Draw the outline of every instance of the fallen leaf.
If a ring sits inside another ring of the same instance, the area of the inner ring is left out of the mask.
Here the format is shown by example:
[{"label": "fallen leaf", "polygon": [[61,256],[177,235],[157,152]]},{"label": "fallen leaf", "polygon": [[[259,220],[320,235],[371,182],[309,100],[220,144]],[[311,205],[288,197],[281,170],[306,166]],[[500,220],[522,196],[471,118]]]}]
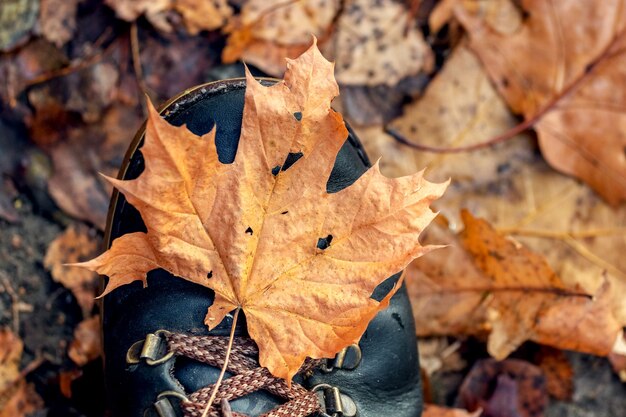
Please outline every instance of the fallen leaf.
[{"label": "fallen leaf", "polygon": [[174,8],[182,15],[185,26],[190,35],[195,35],[204,30],[213,30],[221,28],[226,22],[228,18],[232,15],[233,11],[227,0],[174,0]]},{"label": "fallen leaf", "polygon": [[54,280],[70,290],[76,298],[85,318],[90,316],[94,305],[98,283],[98,275],[88,270],[69,267],[65,264],[80,262],[92,258],[96,255],[99,248],[99,244],[94,231],[84,225],[76,223],[70,226],[49,245],[44,260],[44,265],[51,273]]},{"label": "fallen leaf", "polygon": [[334,194],[326,192],[326,183],[347,133],[342,117],[330,109],[330,103],[339,91],[332,75],[333,67],[314,45],[304,55],[289,63],[284,81],[265,88],[248,73],[242,131],[235,160],[231,165],[218,162],[214,141],[215,129],[199,139],[184,127],[175,127],[162,120],[151,106],[143,153],[147,168],[137,180],[125,181],[109,179],[142,214],[148,233],[130,233],[115,240],[108,252],[82,265],[110,277],[105,293],[136,280],[146,281],[146,272],[160,267],[177,276],[215,290],[216,296],[205,321],[211,330],[230,312],[239,307],[245,312],[249,333],[260,348],[260,364],[277,376],[290,380],[307,356],[313,358],[332,357],[339,349],[359,340],[370,319],[387,304],[397,285],[381,303],[370,298],[373,289],[388,277],[403,269],[410,261],[433,248],[419,245],[418,236],[435,216],[428,206],[443,193],[446,185],[430,183],[420,173],[397,179],[383,177],[376,164],[352,185]]},{"label": "fallen leaf", "polygon": [[[390,126],[409,140],[427,146],[450,148],[475,144],[506,131],[517,123],[493,87],[478,60],[467,47],[464,41],[453,51],[442,69],[428,86],[422,97],[404,108],[404,114],[392,122]],[[499,177],[503,162],[511,160],[523,162],[531,157],[520,152],[520,148],[528,147],[528,139],[519,135],[514,141],[491,148],[480,149],[470,153],[452,154],[436,154],[413,151],[383,136],[365,140],[365,145],[372,156],[385,155],[393,149],[399,161],[389,158],[384,168],[394,175],[402,175],[416,165],[426,166],[434,170],[431,174],[439,178],[452,177],[459,186],[465,188],[469,186],[479,187]]]},{"label": "fallen leaf", "polygon": [[[583,180],[614,206],[626,200],[626,162],[623,157],[626,141],[621,133],[626,127],[626,119],[621,111],[626,103],[620,87],[626,77],[625,48],[626,7],[622,1],[597,2],[592,0],[549,2],[541,0],[523,0],[521,6],[527,15],[521,28],[513,34],[504,35],[490,28],[483,19],[459,5],[455,9],[456,15],[469,33],[472,48],[482,61],[493,82],[514,112],[523,114],[524,118],[537,131],[543,156],[554,168]],[[566,24],[576,20],[576,25]]]},{"label": "fallen leaf", "polygon": [[79,378],[83,375],[82,369],[74,369],[67,371],[63,371],[59,373],[59,389],[63,396],[67,398],[72,398],[72,385],[75,380]]},{"label": "fallen leaf", "polygon": [[336,64],[336,77],[339,85],[394,85],[404,78],[416,75],[421,72],[428,73],[433,70],[434,58],[419,29],[409,21],[411,17],[407,9],[401,4],[393,0],[354,0],[346,4],[345,9],[338,20],[334,35],[326,50],[334,57]]},{"label": "fallen leaf", "polygon": [[160,30],[167,32],[171,31],[171,26],[164,15],[166,11],[170,10],[173,4],[173,0],[105,0],[105,4],[112,8],[118,17],[129,22],[133,22],[143,15],[156,27]]},{"label": "fallen leaf", "polygon": [[613,314],[610,283],[606,282],[592,298],[577,288],[566,287],[541,256],[530,251],[518,243],[498,233],[486,221],[476,219],[464,210],[462,217],[466,227],[459,237],[437,240],[451,243],[451,247],[415,262],[407,272],[407,283],[417,321],[417,332],[419,336],[455,334],[488,335],[488,351],[494,358],[503,359],[525,341],[530,340],[558,348],[575,350],[607,356],[621,331],[621,324]]},{"label": "fallen leaf", "polygon": [[511,359],[500,362],[490,359],[477,361],[465,379],[459,391],[457,405],[470,410],[476,410],[482,408],[484,417],[541,417],[548,402],[545,379],[539,368],[525,361]]},{"label": "fallen leaf", "polygon": [[2,8],[0,8],[0,51],[8,51],[18,46],[25,40],[36,23],[39,10],[39,0],[3,0]]},{"label": "fallen leaf", "polygon": [[518,30],[523,21],[523,17],[520,12],[514,1],[508,0],[491,0],[487,2],[472,0],[443,0],[438,2],[434,9],[428,18],[428,22],[431,33],[437,33],[447,24],[454,20],[454,9],[457,4],[460,3],[475,15],[480,16],[493,29],[503,34],[512,34]]},{"label": "fallen leaf", "polygon": [[[175,96],[191,86],[207,82],[207,71],[218,64],[219,53],[212,51],[214,41],[205,36],[187,36],[183,33],[174,32],[156,35],[147,33],[148,38],[141,41],[140,58],[142,64],[145,84],[151,89],[155,91],[158,97],[165,99]],[[180,74],[186,74],[182,78]]]},{"label": "fallen leaf", "polygon": [[[382,157],[381,170],[388,175],[405,175],[417,166],[427,166],[431,181],[454,177],[454,184],[437,204],[437,208],[447,217],[452,231],[462,229],[458,207],[465,207],[490,221],[497,229],[514,236],[531,250],[545,256],[550,265],[569,288],[582,287],[587,294],[597,294],[606,279],[610,284],[609,297],[613,316],[622,324],[626,323],[626,305],[622,302],[626,289],[626,258],[620,255],[626,250],[626,242],[623,238],[626,228],[626,211],[611,208],[587,187],[549,168],[537,153],[533,139],[528,134],[518,135],[506,142],[470,152],[441,154],[412,150],[394,140],[379,128],[357,129],[371,158]],[[454,148],[476,144],[513,128],[517,123],[495,91],[478,60],[461,44],[452,54],[426,91],[423,97],[407,107],[404,116],[393,123],[392,127],[414,142],[429,146]],[[418,321],[418,334],[487,334],[489,330],[479,296],[445,291],[438,302],[433,294],[431,303],[419,295],[420,288],[408,286],[414,301],[424,302],[420,311],[432,319]],[[454,279],[480,280],[481,272],[474,267],[467,254],[457,243],[451,247],[417,261],[431,279],[421,276],[422,284],[438,292],[439,280],[454,288]],[[456,242],[453,233],[447,228],[434,227],[427,232],[435,242]]]},{"label": "fallen leaf", "polygon": [[535,355],[533,362],[542,370],[546,378],[547,392],[554,398],[561,401],[571,401],[574,389],[574,372],[571,363],[563,351],[552,348],[542,347]]},{"label": "fallen leaf", "polygon": [[102,172],[108,175],[115,175],[131,138],[142,122],[136,107],[117,105],[105,111],[98,123],[70,128],[64,140],[54,145],[49,151],[53,164],[53,173],[48,182],[48,190],[53,199],[64,212],[75,218],[89,222],[100,230],[104,229],[112,187],[97,172]]},{"label": "fallen leaf", "polygon": [[71,39],[76,27],[76,16],[78,5],[83,0],[40,0],[40,29],[43,36],[58,47],[62,46]]},{"label": "fallen leaf", "polygon": [[31,386],[27,384],[20,372],[19,367],[23,349],[23,344],[20,338],[7,328],[0,328],[0,417],[22,417],[37,410],[41,405],[41,400]]},{"label": "fallen leaf", "polygon": [[422,412],[422,417],[479,417],[483,411],[480,409],[474,412],[469,412],[465,410],[455,408],[451,408],[443,407],[432,404],[425,404],[423,414]]},{"label": "fallen leaf", "polygon": [[256,66],[270,75],[281,76],[286,69],[285,58],[295,58],[307,50],[313,35],[323,40],[340,8],[340,2],[336,0],[303,0],[299,1],[271,0],[249,0],[244,4],[240,13],[232,18],[225,30],[229,35],[226,45],[222,53],[222,58],[225,63],[233,62],[239,59]]},{"label": "fallen leaf", "polygon": [[100,320],[99,316],[93,316],[80,322],[74,331],[74,338],[71,343],[68,350],[68,355],[73,362],[79,366],[83,366],[101,356]]}]

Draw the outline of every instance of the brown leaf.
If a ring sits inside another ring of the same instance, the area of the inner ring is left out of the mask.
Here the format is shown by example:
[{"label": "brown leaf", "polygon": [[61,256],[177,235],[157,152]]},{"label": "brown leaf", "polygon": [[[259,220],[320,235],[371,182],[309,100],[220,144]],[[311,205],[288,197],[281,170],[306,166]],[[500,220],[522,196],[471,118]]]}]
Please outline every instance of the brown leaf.
[{"label": "brown leaf", "polygon": [[469,412],[465,410],[455,408],[451,408],[443,407],[432,404],[425,404],[423,414],[422,412],[422,417],[479,417],[483,411],[480,409],[474,412]]},{"label": "brown leaf", "polygon": [[610,283],[606,282],[592,299],[579,289],[567,287],[551,269],[543,258],[497,232],[486,221],[476,219],[464,210],[462,217],[466,227],[458,241],[452,237],[451,247],[418,261],[409,269],[407,281],[414,306],[418,335],[447,334],[489,334],[488,349],[490,354],[499,359],[504,358],[527,339],[559,348],[576,350],[602,355],[609,353],[617,336],[621,333],[621,324],[613,314]]},{"label": "brown leaf", "polygon": [[136,107],[117,105],[106,111],[98,123],[71,129],[63,141],[54,145],[49,151],[51,155],[54,167],[53,174],[48,181],[48,190],[54,200],[64,212],[80,220],[88,221],[100,230],[104,228],[112,188],[97,172],[103,172],[109,175],[115,175],[128,143],[141,122]]},{"label": "brown leaf", "polygon": [[285,58],[295,58],[307,50],[313,36],[323,39],[340,7],[338,0],[306,0],[296,1],[274,0],[250,0],[243,5],[241,13],[233,18],[225,30],[229,35],[226,45],[222,53],[222,60],[227,63],[241,59],[256,66],[269,74],[280,77],[286,69]]},{"label": "brown leaf", "polygon": [[163,14],[170,9],[172,5],[172,0],[105,0],[105,3],[114,10],[117,16],[124,20],[131,22],[137,20],[140,16],[145,15],[148,20],[157,28],[166,32],[172,30],[171,26]]},{"label": "brown leaf", "polygon": [[[235,162],[224,165],[218,161],[214,140],[215,130],[199,138],[183,127],[170,126],[151,107],[143,153],[147,169],[136,181],[110,180],[140,212],[149,233],[131,233],[116,239],[109,251],[84,265],[110,277],[106,292],[136,280],[146,281],[146,272],[159,267],[185,279],[213,289],[217,295],[205,321],[213,329],[230,312],[239,307],[245,312],[249,332],[260,348],[260,363],[275,375],[290,380],[306,357],[331,357],[343,347],[360,339],[370,319],[387,304],[392,292],[380,303],[370,298],[373,289],[386,278],[403,269],[414,258],[432,249],[419,245],[418,236],[435,216],[428,205],[442,194],[446,185],[426,182],[421,173],[392,180],[381,175],[377,164],[344,191],[327,194],[326,183],[347,133],[342,117],[330,109],[330,102],[339,91],[332,75],[333,65],[324,59],[315,45],[289,65],[284,81],[265,88],[248,74],[242,130]],[[284,165],[295,155],[301,155],[293,165]]]},{"label": "brown leaf", "polygon": [[[483,62],[492,80],[513,110],[524,115],[537,131],[543,155],[554,168],[584,180],[614,206],[626,199],[626,162],[623,157],[625,142],[620,132],[626,128],[626,118],[622,115],[625,102],[620,88],[626,78],[624,59],[626,18],[626,8],[622,1],[604,2],[600,5],[592,0],[572,0],[552,3],[541,0],[524,0],[521,5],[528,15],[521,29],[510,35],[504,35],[494,30],[482,19],[461,6],[455,7],[456,15],[470,34],[471,47]],[[576,21],[576,26],[566,23]]]},{"label": "brown leaf", "polygon": [[541,369],[546,378],[547,390],[550,395],[556,399],[562,401],[571,401],[574,388],[574,372],[570,363],[563,351],[543,346],[535,356],[534,361]]},{"label": "brown leaf", "polygon": [[74,331],[74,338],[71,343],[68,350],[68,355],[72,361],[79,366],[83,366],[101,356],[100,320],[99,316],[93,316],[80,322]]},{"label": "brown leaf", "polygon": [[[508,130],[517,123],[491,84],[480,63],[463,41],[450,55],[442,69],[428,86],[422,98],[404,107],[404,114],[391,123],[392,128],[413,142],[429,146],[453,148],[475,144]],[[432,174],[441,179],[451,177],[464,188],[471,184],[479,187],[499,177],[500,166],[511,159],[524,162],[526,155],[520,155],[520,148],[527,146],[527,139],[518,135],[515,140],[492,148],[486,148],[469,153],[453,154],[436,154],[413,151],[392,141],[389,137],[379,136],[372,141],[366,140],[365,144],[374,157],[399,148],[396,156],[399,160],[389,158],[385,172],[402,175],[416,165],[427,166],[435,170]]]},{"label": "brown leaf", "polygon": [[40,0],[40,29],[43,36],[58,47],[62,46],[71,39],[76,27],[76,16],[78,5],[82,0]]},{"label": "brown leaf", "polygon": [[0,331],[0,417],[23,417],[27,414],[36,411],[41,405],[41,400],[34,390],[26,382],[20,372],[19,367],[22,354],[23,346],[21,339],[10,330],[3,327]]},{"label": "brown leaf", "polygon": [[72,398],[72,383],[83,375],[82,369],[74,369],[67,371],[63,371],[59,373],[59,389],[63,396],[67,398]]},{"label": "brown leaf", "polygon": [[189,34],[194,35],[203,30],[213,30],[221,28],[225,24],[227,19],[231,16],[233,12],[227,0],[174,0],[174,9],[182,15],[186,27]]},{"label": "brown leaf", "polygon": [[336,78],[340,85],[364,85],[373,86],[382,84],[392,86],[404,78],[415,75],[421,72],[428,73],[432,71],[434,62],[431,50],[424,40],[420,30],[410,22],[411,16],[404,6],[393,0],[354,0],[349,3],[338,20],[336,30],[329,49],[336,62]]},{"label": "brown leaf", "polygon": [[475,410],[482,408],[484,417],[541,417],[548,402],[544,376],[539,368],[525,361],[511,359],[500,362],[490,359],[477,361],[464,381],[459,391],[458,405],[469,410]]},{"label": "brown leaf", "polygon": [[72,224],[49,245],[44,260],[44,265],[51,273],[53,279],[61,284],[72,292],[83,312],[83,317],[89,317],[93,308],[98,284],[98,275],[88,270],[69,267],[66,264],[79,262],[90,259],[97,253],[99,246],[94,231],[81,224]]}]

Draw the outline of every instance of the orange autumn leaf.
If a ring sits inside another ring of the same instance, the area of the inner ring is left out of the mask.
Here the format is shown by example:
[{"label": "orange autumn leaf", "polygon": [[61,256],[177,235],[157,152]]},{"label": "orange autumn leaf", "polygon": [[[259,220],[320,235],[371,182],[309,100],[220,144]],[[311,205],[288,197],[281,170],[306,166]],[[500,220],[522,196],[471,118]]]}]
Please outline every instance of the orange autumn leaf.
[{"label": "orange autumn leaf", "polygon": [[469,33],[472,48],[482,61],[493,82],[515,113],[522,113],[526,120],[537,132],[542,153],[551,166],[560,171],[582,179],[614,206],[626,200],[626,162],[624,158],[626,119],[624,112],[626,101],[622,86],[626,78],[626,26],[626,4],[622,1],[569,0],[565,1],[523,0],[520,5],[527,15],[520,29],[511,34],[504,34],[490,26],[484,18],[470,11],[472,2],[457,2],[455,9],[456,15]]},{"label": "orange autumn leaf", "polygon": [[177,276],[214,290],[216,295],[204,322],[212,329],[229,313],[240,306],[246,316],[249,332],[260,348],[260,364],[277,376],[290,380],[307,357],[317,358],[330,357],[345,346],[358,341],[376,312],[386,307],[396,288],[381,303],[370,298],[373,290],[388,277],[401,270],[414,259],[433,248],[420,246],[418,236],[435,216],[428,206],[443,193],[446,185],[429,183],[421,173],[395,179],[384,178],[377,163],[352,185],[336,193],[327,193],[326,185],[339,150],[348,134],[341,116],[330,108],[330,102],[338,93],[332,66],[314,45],[296,60],[289,60],[284,80],[265,88],[248,73],[242,129],[235,161],[230,165],[218,162],[214,130],[199,138],[184,127],[170,126],[151,106],[144,147],[145,170],[137,180],[124,181],[109,179],[141,213],[148,233],[130,233],[115,240],[108,252],[82,265],[110,277],[105,293],[136,280],[146,281],[146,272],[160,267]]},{"label": "orange autumn leaf", "polygon": [[442,231],[442,227],[428,229],[439,234],[437,241],[451,242],[451,246],[413,263],[407,274],[408,289],[411,298],[419,336],[459,334],[488,336],[488,352],[497,359],[503,359],[528,340],[562,349],[574,350],[600,355],[608,355],[621,332],[623,323],[615,316],[610,283],[606,281],[592,297],[579,289],[566,286],[548,265],[544,258],[498,232],[484,220],[475,218],[468,211],[462,211],[462,219],[466,227],[458,237]]},{"label": "orange autumn leaf", "polygon": [[17,335],[7,328],[0,328],[0,417],[23,417],[40,409],[42,405],[41,399],[35,391],[33,386],[27,383],[19,368],[23,350],[23,342]]}]

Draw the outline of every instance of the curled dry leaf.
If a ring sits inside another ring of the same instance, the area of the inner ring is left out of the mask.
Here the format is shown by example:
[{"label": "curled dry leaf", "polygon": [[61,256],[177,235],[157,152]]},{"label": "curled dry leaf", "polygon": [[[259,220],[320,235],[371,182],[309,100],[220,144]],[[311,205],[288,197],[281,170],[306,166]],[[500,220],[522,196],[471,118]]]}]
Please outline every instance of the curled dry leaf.
[{"label": "curled dry leaf", "polygon": [[74,332],[74,338],[71,343],[68,350],[68,355],[72,361],[79,366],[83,366],[101,356],[100,320],[99,316],[94,316],[80,322]]},{"label": "curled dry leaf", "polygon": [[285,71],[285,58],[295,58],[308,49],[313,35],[323,40],[329,30],[336,15],[340,10],[340,0],[303,0],[299,1],[271,0],[250,0],[244,4],[240,14],[233,17],[225,30],[229,35],[227,42],[222,54],[223,61],[227,63],[241,59],[256,66],[269,74],[280,77]]},{"label": "curled dry leaf", "polygon": [[578,288],[566,286],[541,257],[495,231],[487,222],[474,218],[465,210],[461,215],[466,228],[458,238],[450,237],[451,247],[414,263],[409,271],[407,280],[413,304],[415,316],[419,318],[417,326],[418,335],[447,334],[489,334],[488,345],[489,354],[502,360],[524,341],[529,340],[563,349],[575,350],[601,355],[608,355],[623,326],[613,314],[610,283],[606,281],[592,298]]},{"label": "curled dry leaf", "polygon": [[19,367],[23,349],[23,344],[19,337],[10,330],[3,327],[0,331],[0,417],[22,417],[37,410],[41,405],[41,400],[32,387],[27,384],[20,372]]},{"label": "curled dry leaf", "polygon": [[232,15],[233,11],[227,0],[175,0],[174,5],[174,9],[180,13],[189,34],[194,35],[198,34],[201,30],[213,30],[221,28],[226,22],[228,18]]},{"label": "curled dry leaf", "polygon": [[94,272],[84,269],[73,268],[65,265],[87,260],[96,255],[99,247],[98,241],[95,237],[95,232],[83,224],[72,224],[49,245],[44,260],[44,265],[51,273],[53,279],[61,284],[72,292],[83,312],[83,317],[89,317],[94,305],[98,283],[98,276]]},{"label": "curled dry leaf", "polygon": [[420,30],[410,21],[411,15],[402,4],[393,0],[355,0],[347,3],[343,12],[338,20],[333,38],[329,46],[336,63],[336,77],[340,85],[364,85],[373,86],[382,84],[392,86],[404,78],[416,75],[421,72],[428,73],[432,71],[434,62],[432,52],[424,40]]},{"label": "curled dry leaf", "polygon": [[148,20],[157,28],[166,32],[172,30],[164,15],[164,13],[172,7],[172,0],[105,0],[105,3],[114,10],[117,16],[122,19],[131,22],[137,20],[140,16],[145,15]]},{"label": "curled dry leaf", "polygon": [[541,417],[548,402],[545,382],[545,378],[539,368],[527,362],[519,360],[507,360],[500,362],[490,359],[477,361],[466,377],[460,389],[457,404],[469,410],[483,409],[483,415],[491,417]]},{"label": "curled dry leaf", "polygon": [[124,181],[109,179],[140,212],[149,232],[127,234],[115,240],[108,252],[82,265],[110,277],[105,293],[136,280],[146,281],[146,272],[160,267],[177,276],[214,290],[216,295],[205,320],[211,330],[230,312],[241,307],[245,313],[249,332],[260,348],[260,363],[277,376],[290,380],[306,357],[331,357],[340,349],[359,340],[369,321],[387,304],[397,285],[381,303],[369,297],[380,283],[432,248],[419,245],[418,236],[435,216],[428,206],[442,194],[447,184],[430,183],[419,173],[396,179],[384,178],[376,164],[346,189],[330,194],[325,190],[336,156],[348,133],[341,116],[330,109],[330,101],[339,93],[333,74],[333,67],[313,45],[305,54],[289,63],[284,81],[265,88],[248,73],[241,137],[234,163],[224,165],[217,160],[214,130],[199,138],[183,127],[172,127],[151,108],[143,152],[147,168],[137,180]]},{"label": "curled dry leaf", "polygon": [[[626,161],[623,156],[626,140],[622,134],[626,127],[624,112],[626,100],[621,87],[626,79],[626,35],[626,5],[623,0],[605,1],[600,4],[593,0],[571,0],[555,2],[540,0],[524,0],[520,4],[528,16],[519,30],[512,34],[504,35],[491,28],[483,18],[474,14],[459,3],[455,9],[456,15],[470,35],[471,47],[480,58],[494,83],[513,111],[522,114],[538,133],[542,153],[551,166],[586,182],[611,204],[617,205],[626,200]],[[576,20],[576,25],[567,24]]]},{"label": "curled dry leaf", "polygon": [[443,407],[432,404],[425,404],[423,414],[422,412],[422,417],[479,417],[483,411],[481,409],[471,412],[462,409],[452,408]]}]

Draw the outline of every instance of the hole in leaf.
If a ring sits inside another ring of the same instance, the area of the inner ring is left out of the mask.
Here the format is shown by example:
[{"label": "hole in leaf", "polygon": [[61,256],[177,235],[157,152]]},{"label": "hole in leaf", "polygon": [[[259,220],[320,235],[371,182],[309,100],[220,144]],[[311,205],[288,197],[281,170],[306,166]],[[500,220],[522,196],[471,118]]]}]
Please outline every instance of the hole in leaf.
[{"label": "hole in leaf", "polygon": [[207,279],[211,279],[213,276],[213,272],[212,270],[208,272],[207,275]]},{"label": "hole in leaf", "polygon": [[279,171],[280,173],[281,167],[282,166],[278,165],[271,169],[273,170],[271,171],[274,176],[278,175]]},{"label": "hole in leaf", "polygon": [[297,121],[301,121],[302,119],[302,112],[296,112],[292,114]]},{"label": "hole in leaf", "polygon": [[245,231],[246,234],[253,235],[253,229],[250,227],[248,227]]},{"label": "hole in leaf", "polygon": [[286,171],[288,169],[303,156],[303,152],[292,153],[290,152],[287,157],[282,167],[282,171]]},{"label": "hole in leaf", "polygon": [[318,239],[317,248],[323,250],[327,249],[331,244],[333,237],[330,233],[327,237]]}]

